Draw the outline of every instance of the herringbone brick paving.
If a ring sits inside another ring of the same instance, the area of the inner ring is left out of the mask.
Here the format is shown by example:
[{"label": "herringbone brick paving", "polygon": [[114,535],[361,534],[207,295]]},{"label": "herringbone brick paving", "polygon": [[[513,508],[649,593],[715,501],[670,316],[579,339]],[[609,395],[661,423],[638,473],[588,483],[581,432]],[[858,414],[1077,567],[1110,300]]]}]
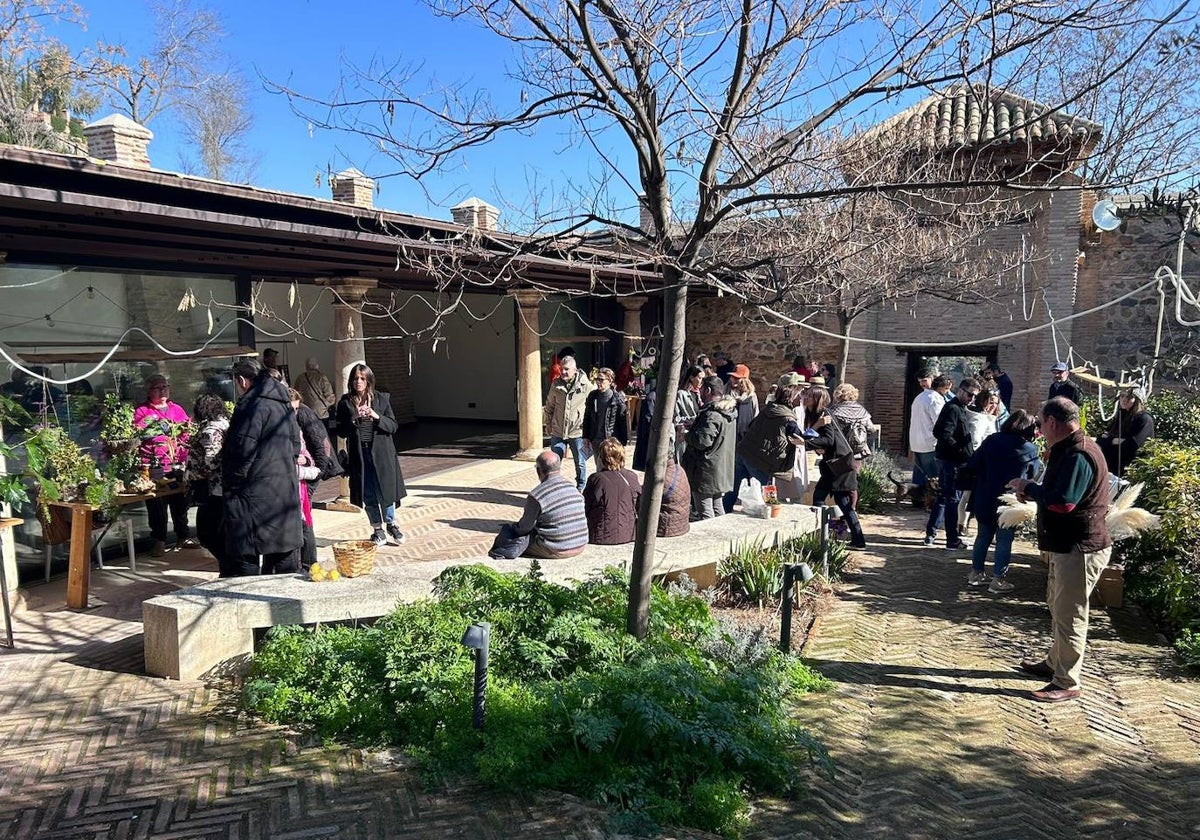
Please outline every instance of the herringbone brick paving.
[{"label": "herringbone brick paving", "polygon": [[[793,801],[759,802],[751,836],[764,838],[849,837],[1030,838],[1187,837],[1200,835],[1200,689],[1172,672],[1169,651],[1133,609],[1095,613],[1083,702],[1046,707],[1022,696],[1036,682],[1015,677],[1010,665],[1047,642],[1048,619],[1041,598],[1045,573],[1035,561],[1015,568],[1018,590],[1004,599],[967,589],[965,556],[923,549],[914,517],[867,517],[871,551],[862,556],[861,573],[814,628],[804,654],[837,684],[832,692],[807,699],[801,721],[827,743],[838,768],[835,780],[806,776],[807,792]],[[152,679],[141,674],[140,598],[203,578],[204,570],[167,572],[151,563],[135,575],[114,570],[97,576],[98,607],[81,614],[49,608],[20,615],[17,628],[19,649],[0,654],[0,838],[483,838],[600,838],[607,824],[601,810],[565,797],[505,795],[466,785],[429,788],[409,770],[355,750],[317,745],[294,733],[239,717],[215,686]],[[533,478],[531,464],[488,462],[415,480],[400,516],[410,542],[381,553],[381,564],[481,556],[498,521],[512,519]],[[363,526],[352,518],[319,533],[332,540]],[[125,578],[129,587],[108,593],[103,582]]]},{"label": "herringbone brick paving", "polygon": [[870,552],[863,554],[859,576],[847,586],[831,612],[816,621],[803,651],[807,659],[835,682],[835,690],[805,702],[800,720],[825,741],[838,768],[833,780],[810,773],[807,794],[794,801],[764,803],[751,836],[766,838],[894,837],[917,838],[1171,838],[1200,836],[1200,687],[1176,673],[1169,649],[1136,609],[1093,609],[1082,701],[1057,705],[1037,704],[1025,696],[1041,682],[1019,676],[1012,667],[1026,655],[1041,655],[1048,644],[1049,618],[1044,604],[1045,570],[1025,545],[1012,574],[1018,589],[1002,598],[966,587],[969,556],[921,546],[922,520],[917,515],[867,517]]},{"label": "herringbone brick paving", "polygon": [[[20,613],[15,624],[18,649],[0,651],[0,840],[35,838],[340,838],[600,838],[608,818],[601,809],[560,795],[504,795],[467,784],[426,787],[409,768],[370,765],[361,751],[316,745],[298,734],[238,717],[216,688],[199,683],[178,683],[143,676],[140,625],[141,599],[214,576],[201,552],[185,552],[157,561],[142,557],[137,574],[117,569],[93,573],[93,608],[80,614],[61,609],[61,581],[29,600],[45,607]],[[516,519],[526,490],[536,481],[531,463],[478,462],[473,466],[426,475],[413,482],[400,518],[410,536],[407,545],[380,552],[379,564],[485,556],[498,522]],[[356,516],[327,516],[323,543],[366,527]]]}]

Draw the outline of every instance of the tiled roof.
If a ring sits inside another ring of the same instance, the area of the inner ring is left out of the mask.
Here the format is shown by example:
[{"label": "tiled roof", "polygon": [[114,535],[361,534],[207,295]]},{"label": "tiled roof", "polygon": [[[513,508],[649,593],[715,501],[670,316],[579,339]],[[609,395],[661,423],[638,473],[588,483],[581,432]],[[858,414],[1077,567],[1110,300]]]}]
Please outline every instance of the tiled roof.
[{"label": "tiled roof", "polygon": [[1091,121],[1071,116],[1006,91],[977,86],[954,86],[929,97],[871,129],[867,134],[878,136],[899,133],[907,135],[922,148],[933,150],[1017,144],[1033,146],[1079,146],[1090,150],[1099,140],[1103,127]]}]

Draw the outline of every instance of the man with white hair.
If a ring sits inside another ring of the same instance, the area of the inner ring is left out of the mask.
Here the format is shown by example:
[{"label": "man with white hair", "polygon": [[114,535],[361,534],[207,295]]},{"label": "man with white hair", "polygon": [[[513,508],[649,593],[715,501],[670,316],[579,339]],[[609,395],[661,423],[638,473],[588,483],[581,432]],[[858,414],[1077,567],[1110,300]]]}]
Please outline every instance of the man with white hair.
[{"label": "man with white hair", "polygon": [[299,392],[302,403],[324,420],[330,416],[330,411],[336,404],[336,396],[330,381],[320,369],[318,361],[315,357],[309,357],[306,362],[306,370],[295,382],[294,387]]}]

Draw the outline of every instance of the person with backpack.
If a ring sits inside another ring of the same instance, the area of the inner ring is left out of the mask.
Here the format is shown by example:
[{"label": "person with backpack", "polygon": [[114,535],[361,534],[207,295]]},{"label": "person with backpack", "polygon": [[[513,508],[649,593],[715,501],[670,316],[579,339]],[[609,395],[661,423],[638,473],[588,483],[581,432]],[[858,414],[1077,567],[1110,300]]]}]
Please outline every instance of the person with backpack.
[{"label": "person with backpack", "polygon": [[[879,428],[873,421],[869,412],[859,401],[860,392],[856,387],[848,383],[843,383],[834,388],[830,410],[831,416],[840,423],[854,456],[853,468],[856,474],[861,471],[863,461],[871,455],[869,436]],[[857,511],[858,493],[857,488],[851,494],[851,507]]]},{"label": "person with backpack", "polygon": [[804,386],[796,384],[777,388],[776,399],[765,406],[750,422],[737,444],[733,487],[725,499],[725,511],[731,511],[743,480],[757,479],[764,487],[775,483],[775,475],[791,472],[794,468],[797,447],[789,438],[801,433],[794,407],[800,403],[805,390]]},{"label": "person with backpack", "polygon": [[818,464],[820,476],[813,500],[814,505],[823,505],[825,496],[831,493],[851,538],[851,548],[865,548],[867,544],[851,496],[857,492],[858,473],[854,466],[857,461],[842,422],[836,419],[828,408],[829,396],[825,388],[810,388],[805,394],[804,402],[806,427],[800,436],[792,437],[791,442],[820,452],[822,457]]}]

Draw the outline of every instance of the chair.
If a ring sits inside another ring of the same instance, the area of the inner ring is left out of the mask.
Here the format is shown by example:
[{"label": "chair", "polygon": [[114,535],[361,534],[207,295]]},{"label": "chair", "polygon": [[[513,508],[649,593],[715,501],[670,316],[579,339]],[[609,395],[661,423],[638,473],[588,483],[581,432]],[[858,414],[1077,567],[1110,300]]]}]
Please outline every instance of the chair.
[{"label": "chair", "polygon": [[[128,518],[119,518],[110,523],[98,523],[93,519],[93,533],[99,530],[103,533],[99,539],[95,539],[93,547],[96,563],[101,570],[105,569],[103,559],[102,544],[105,537],[123,537],[126,543],[131,571],[136,572],[136,553],[134,543],[133,522]],[[51,575],[51,563],[53,546],[70,540],[69,529],[65,539],[60,539],[58,533],[51,534],[44,526],[43,537],[45,555],[44,560],[44,581],[49,582]],[[108,531],[102,530],[107,526]]]}]

